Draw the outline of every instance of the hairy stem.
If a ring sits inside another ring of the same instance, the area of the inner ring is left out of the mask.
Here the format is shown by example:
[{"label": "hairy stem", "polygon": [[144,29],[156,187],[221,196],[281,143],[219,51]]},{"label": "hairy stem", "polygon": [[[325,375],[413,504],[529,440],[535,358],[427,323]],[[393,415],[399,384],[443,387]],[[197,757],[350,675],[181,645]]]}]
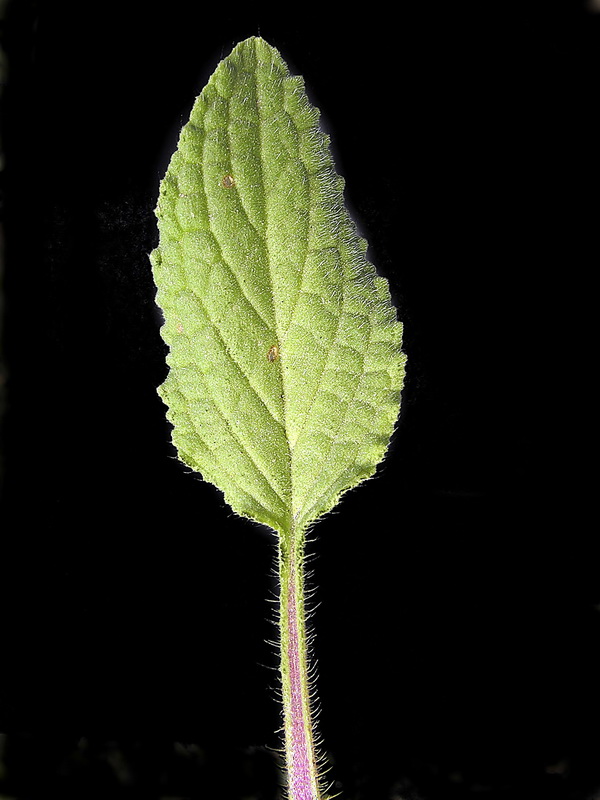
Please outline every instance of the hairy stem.
[{"label": "hairy stem", "polygon": [[315,736],[312,715],[305,605],[304,570],[304,534],[291,536],[289,543],[281,541],[279,550],[281,672],[287,779],[289,800],[326,800],[320,788],[319,781],[318,759],[315,746]]}]

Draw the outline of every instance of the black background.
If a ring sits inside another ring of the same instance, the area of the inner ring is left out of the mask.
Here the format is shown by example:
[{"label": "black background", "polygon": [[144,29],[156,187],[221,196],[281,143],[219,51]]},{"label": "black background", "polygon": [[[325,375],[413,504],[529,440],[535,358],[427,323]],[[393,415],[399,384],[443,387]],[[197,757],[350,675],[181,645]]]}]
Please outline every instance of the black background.
[{"label": "black background", "polygon": [[467,11],[429,2],[379,14],[374,7],[330,13],[296,5],[272,14],[222,3],[222,10],[173,0],[164,4],[10,2],[2,31],[10,69],[3,99],[6,266],[4,348],[8,376],[3,452],[4,488],[0,544],[0,731],[4,733],[4,790],[20,797],[163,797],[274,798],[278,716],[272,618],[274,543],[267,531],[234,517],[218,492],[176,462],[156,388],[166,373],[148,254],[157,242],[154,209],[159,182],[191,105],[217,64],[239,39],[261,33],[301,75],[333,138],[336,162],[347,183],[347,199],[379,271],[388,278],[404,329],[408,369],[402,412],[392,447],[376,478],[349,495],[318,528],[311,546],[322,732],[335,783],[347,800],[414,798],[585,798],[600,785],[600,590],[597,573],[590,391],[597,361],[591,349],[599,250],[586,246],[598,214],[600,17],[579,4],[481,4]]}]

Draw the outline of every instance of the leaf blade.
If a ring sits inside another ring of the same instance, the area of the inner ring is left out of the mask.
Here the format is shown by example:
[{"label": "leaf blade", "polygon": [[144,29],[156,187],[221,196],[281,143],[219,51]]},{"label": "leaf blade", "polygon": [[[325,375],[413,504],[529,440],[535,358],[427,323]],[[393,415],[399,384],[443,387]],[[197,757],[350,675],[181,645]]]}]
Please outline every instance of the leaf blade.
[{"label": "leaf blade", "polygon": [[241,43],[219,65],[197,101],[162,184],[157,212],[161,242],[152,255],[158,302],[166,318],[161,334],[170,348],[168,378],[160,389],[174,427],[173,440],[181,459],[223,490],[227,501],[236,512],[263,522],[283,533],[304,528],[331,508],[343,492],[373,474],[387,448],[398,414],[404,366],[401,344],[402,326],[396,319],[387,284],[366,258],[366,248],[344,206],[343,179],[336,173],[326,136],[318,127],[318,111],[308,102],[301,79],[290,74],[278,51],[256,36]]}]

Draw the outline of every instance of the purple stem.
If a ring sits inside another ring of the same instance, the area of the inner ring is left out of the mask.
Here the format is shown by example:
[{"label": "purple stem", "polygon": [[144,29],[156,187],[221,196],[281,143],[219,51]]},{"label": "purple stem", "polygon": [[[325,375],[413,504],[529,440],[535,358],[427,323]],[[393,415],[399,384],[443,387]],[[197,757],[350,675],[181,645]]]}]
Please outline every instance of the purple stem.
[{"label": "purple stem", "polygon": [[305,624],[304,620],[303,587],[300,564],[296,565],[296,559],[300,558],[292,547],[287,580],[282,580],[282,598],[285,615],[286,634],[282,636],[282,660],[287,663],[287,671],[288,680],[283,683],[287,763],[289,796],[290,800],[319,800],[314,749],[312,739],[312,728],[308,690]]}]

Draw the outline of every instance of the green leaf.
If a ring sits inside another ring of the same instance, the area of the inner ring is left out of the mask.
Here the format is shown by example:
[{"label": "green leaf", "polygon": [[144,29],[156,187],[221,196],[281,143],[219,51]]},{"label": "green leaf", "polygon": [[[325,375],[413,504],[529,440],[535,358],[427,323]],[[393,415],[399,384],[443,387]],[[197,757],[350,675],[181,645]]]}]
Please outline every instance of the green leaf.
[{"label": "green leaf", "polygon": [[319,129],[319,113],[307,98],[301,77],[292,76],[277,50],[255,36],[242,42],[221,62],[196,102],[161,185],[157,210],[160,240],[152,256],[158,303],[164,313],[163,337],[169,348],[169,375],[160,390],[173,426],[173,440],[181,460],[223,491],[227,501],[238,514],[253,518],[285,535],[303,529],[336,504],[342,493],[372,475],[386,451],[398,415],[405,358],[401,351],[402,326],[396,319],[387,284],[366,258],[366,242],[360,238],[343,202],[343,180],[335,171],[327,136]]}]

